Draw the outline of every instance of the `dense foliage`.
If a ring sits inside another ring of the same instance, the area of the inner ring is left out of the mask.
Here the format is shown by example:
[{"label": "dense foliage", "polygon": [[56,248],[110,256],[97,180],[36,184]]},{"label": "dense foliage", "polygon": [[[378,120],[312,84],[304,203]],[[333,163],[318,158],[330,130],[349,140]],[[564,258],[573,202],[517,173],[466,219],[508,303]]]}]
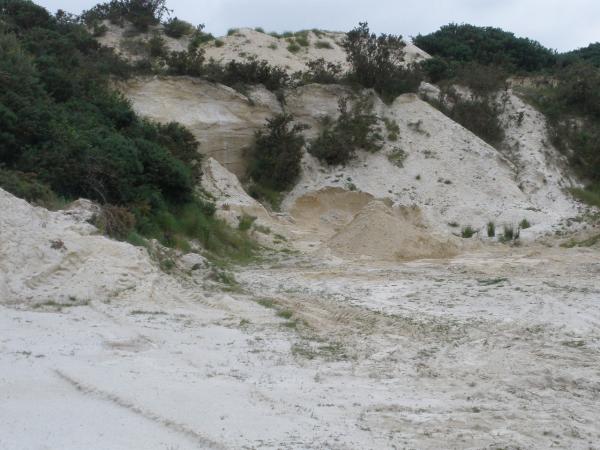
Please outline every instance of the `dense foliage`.
[{"label": "dense foliage", "polygon": [[[139,118],[125,99],[110,88],[110,77],[127,75],[131,68],[110,50],[99,45],[82,24],[66,14],[50,15],[46,10],[26,0],[0,0],[0,21],[3,25],[0,34],[0,186],[29,200],[47,204],[57,197],[72,199],[83,196],[105,205],[117,205],[129,214],[113,213],[110,217],[123,219],[124,224],[130,223],[129,217],[134,217],[137,231],[169,245],[180,245],[176,234],[181,232],[202,242],[208,247],[223,250],[228,246],[233,248],[240,244],[231,236],[224,241],[226,232],[211,216],[211,209],[193,196],[194,187],[200,176],[199,158],[196,140],[188,130],[176,123],[160,125]],[[112,229],[128,229],[121,226]]]},{"label": "dense foliage", "polygon": [[356,151],[360,149],[370,152],[376,152],[382,148],[382,139],[381,130],[378,126],[378,118],[373,112],[372,100],[367,96],[357,98],[349,111],[348,104],[350,99],[344,98],[339,100],[339,115],[337,119],[325,118],[323,125],[323,129],[320,134],[310,145],[309,152],[322,161],[329,165],[345,164],[355,157]]},{"label": "dense foliage", "polygon": [[560,55],[560,59],[563,64],[570,64],[579,60],[582,60],[589,63],[594,66],[600,68],[600,42],[596,42],[591,44],[586,47],[571,51]]},{"label": "dense foliage", "polygon": [[413,40],[417,46],[431,55],[441,57],[447,61],[468,62],[475,62],[485,65],[503,66],[513,71],[525,71],[529,72],[551,67],[555,65],[557,58],[555,52],[544,47],[539,43],[530,39],[517,37],[512,33],[491,27],[481,27],[464,24],[449,24],[430,34],[416,36]]}]

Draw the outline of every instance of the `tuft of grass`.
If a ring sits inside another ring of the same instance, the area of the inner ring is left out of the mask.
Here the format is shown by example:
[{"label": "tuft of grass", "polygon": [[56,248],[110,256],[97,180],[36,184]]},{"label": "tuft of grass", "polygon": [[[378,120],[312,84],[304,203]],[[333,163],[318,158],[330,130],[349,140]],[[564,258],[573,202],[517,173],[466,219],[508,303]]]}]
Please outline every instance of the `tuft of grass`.
[{"label": "tuft of grass", "polygon": [[232,28],[227,31],[227,36],[232,36],[238,33],[238,29],[236,28]]},{"label": "tuft of grass", "polygon": [[407,154],[404,150],[397,147],[395,147],[393,151],[389,154],[387,156],[388,160],[394,165],[397,167],[402,168],[405,161],[408,155]]},{"label": "tuft of grass", "polygon": [[256,27],[254,29],[256,32],[263,33],[264,35],[265,31],[262,27]]},{"label": "tuft of grass", "polygon": [[496,233],[496,230],[495,223],[491,221],[487,223],[487,236],[490,237],[495,237]]},{"label": "tuft of grass", "polygon": [[239,218],[239,222],[238,226],[239,230],[245,232],[249,230],[252,226],[252,224],[256,221],[257,217],[244,214],[243,216]]},{"label": "tuft of grass", "polygon": [[531,226],[530,222],[526,219],[522,219],[520,223],[519,224],[520,229],[527,229],[531,227]]},{"label": "tuft of grass", "polygon": [[257,300],[257,301],[258,304],[266,308],[276,308],[276,304],[272,299],[264,298],[262,299]]},{"label": "tuft of grass", "polygon": [[461,237],[464,238],[469,238],[473,237],[476,233],[476,229],[475,231],[470,225],[466,225],[468,226],[463,227],[461,231]]},{"label": "tuft of grass", "polygon": [[214,41],[214,43],[215,47],[219,48],[224,46],[225,45],[223,41],[218,39]]},{"label": "tuft of grass", "polygon": [[293,315],[293,311],[286,309],[282,309],[284,310],[279,310],[276,315],[287,320],[291,319]]},{"label": "tuft of grass", "polygon": [[500,240],[502,242],[507,243],[505,242],[515,241],[519,239],[520,237],[520,228],[517,227],[516,229],[511,225],[505,225],[504,227],[503,234]]}]

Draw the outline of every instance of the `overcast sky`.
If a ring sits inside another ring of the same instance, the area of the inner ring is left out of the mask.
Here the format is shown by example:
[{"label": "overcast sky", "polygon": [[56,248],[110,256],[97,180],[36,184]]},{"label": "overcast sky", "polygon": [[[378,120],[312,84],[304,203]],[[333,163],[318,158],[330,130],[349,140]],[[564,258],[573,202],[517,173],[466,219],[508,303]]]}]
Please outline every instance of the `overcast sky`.
[{"label": "overcast sky", "polygon": [[[538,40],[545,46],[562,51],[578,48],[600,40],[600,0],[410,0],[349,0],[343,1],[325,0],[168,0],[168,5],[177,17],[195,23],[206,23],[206,30],[216,35],[224,35],[229,28],[246,26],[255,27],[260,26],[269,31],[293,31],[310,28],[317,28],[338,31],[348,31],[360,21],[368,21],[372,31],[400,34],[406,37],[429,33],[450,22],[500,27],[521,36]],[[98,0],[33,0],[53,12],[61,8],[73,13],[78,13],[96,4]]]}]

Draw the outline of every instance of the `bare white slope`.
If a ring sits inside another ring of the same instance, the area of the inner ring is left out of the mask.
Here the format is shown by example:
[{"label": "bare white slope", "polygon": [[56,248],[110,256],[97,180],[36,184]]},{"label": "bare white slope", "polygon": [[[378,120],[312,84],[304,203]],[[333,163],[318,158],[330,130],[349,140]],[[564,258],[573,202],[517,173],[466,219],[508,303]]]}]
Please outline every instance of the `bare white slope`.
[{"label": "bare white slope", "polygon": [[[380,116],[396,121],[400,128],[399,141],[386,143],[384,150],[376,154],[359,153],[357,160],[344,167],[326,168],[307,153],[303,161],[303,177],[288,197],[286,205],[291,208],[296,199],[308,192],[316,191],[328,186],[347,187],[351,186],[378,197],[388,197],[398,204],[407,206],[415,204],[422,208],[431,226],[449,231],[448,223],[457,223],[462,226],[468,225],[481,229],[491,220],[501,228],[503,224],[516,226],[524,218],[535,226],[525,234],[548,230],[562,219],[576,213],[573,202],[560,190],[561,186],[551,181],[543,188],[544,183],[535,172],[517,171],[515,165],[495,149],[413,94],[400,96],[390,107],[379,102],[376,109]],[[322,96],[320,87],[305,86],[298,94],[303,97],[295,102],[310,104]],[[531,142],[528,151],[533,156],[538,171],[549,170],[547,160],[535,161],[542,150]],[[402,167],[397,167],[388,160],[388,156],[398,149],[407,154]],[[521,190],[520,185],[525,181],[539,189]],[[552,194],[539,196],[542,189],[552,189]],[[555,209],[555,201],[548,201],[548,195],[559,203],[560,207]]]}]

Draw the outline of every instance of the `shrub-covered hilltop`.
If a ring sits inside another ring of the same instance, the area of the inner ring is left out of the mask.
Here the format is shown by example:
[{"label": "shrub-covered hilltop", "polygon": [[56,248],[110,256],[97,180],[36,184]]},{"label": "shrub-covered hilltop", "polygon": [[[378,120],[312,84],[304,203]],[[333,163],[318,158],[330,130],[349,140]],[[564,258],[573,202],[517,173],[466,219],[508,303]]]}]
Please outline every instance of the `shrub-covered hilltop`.
[{"label": "shrub-covered hilltop", "polygon": [[158,124],[138,117],[124,98],[109,86],[111,77],[127,77],[133,69],[109,48],[101,47],[79,18],[59,11],[54,17],[41,7],[25,0],[0,0],[0,186],[16,195],[49,207],[80,197],[89,198],[105,205],[98,224],[114,236],[139,243],[139,235],[160,240],[164,245],[187,248],[189,239],[197,240],[216,254],[248,255],[251,250],[249,242],[212,217],[213,206],[196,198],[194,191],[201,175],[198,145],[192,134],[178,123]]}]

